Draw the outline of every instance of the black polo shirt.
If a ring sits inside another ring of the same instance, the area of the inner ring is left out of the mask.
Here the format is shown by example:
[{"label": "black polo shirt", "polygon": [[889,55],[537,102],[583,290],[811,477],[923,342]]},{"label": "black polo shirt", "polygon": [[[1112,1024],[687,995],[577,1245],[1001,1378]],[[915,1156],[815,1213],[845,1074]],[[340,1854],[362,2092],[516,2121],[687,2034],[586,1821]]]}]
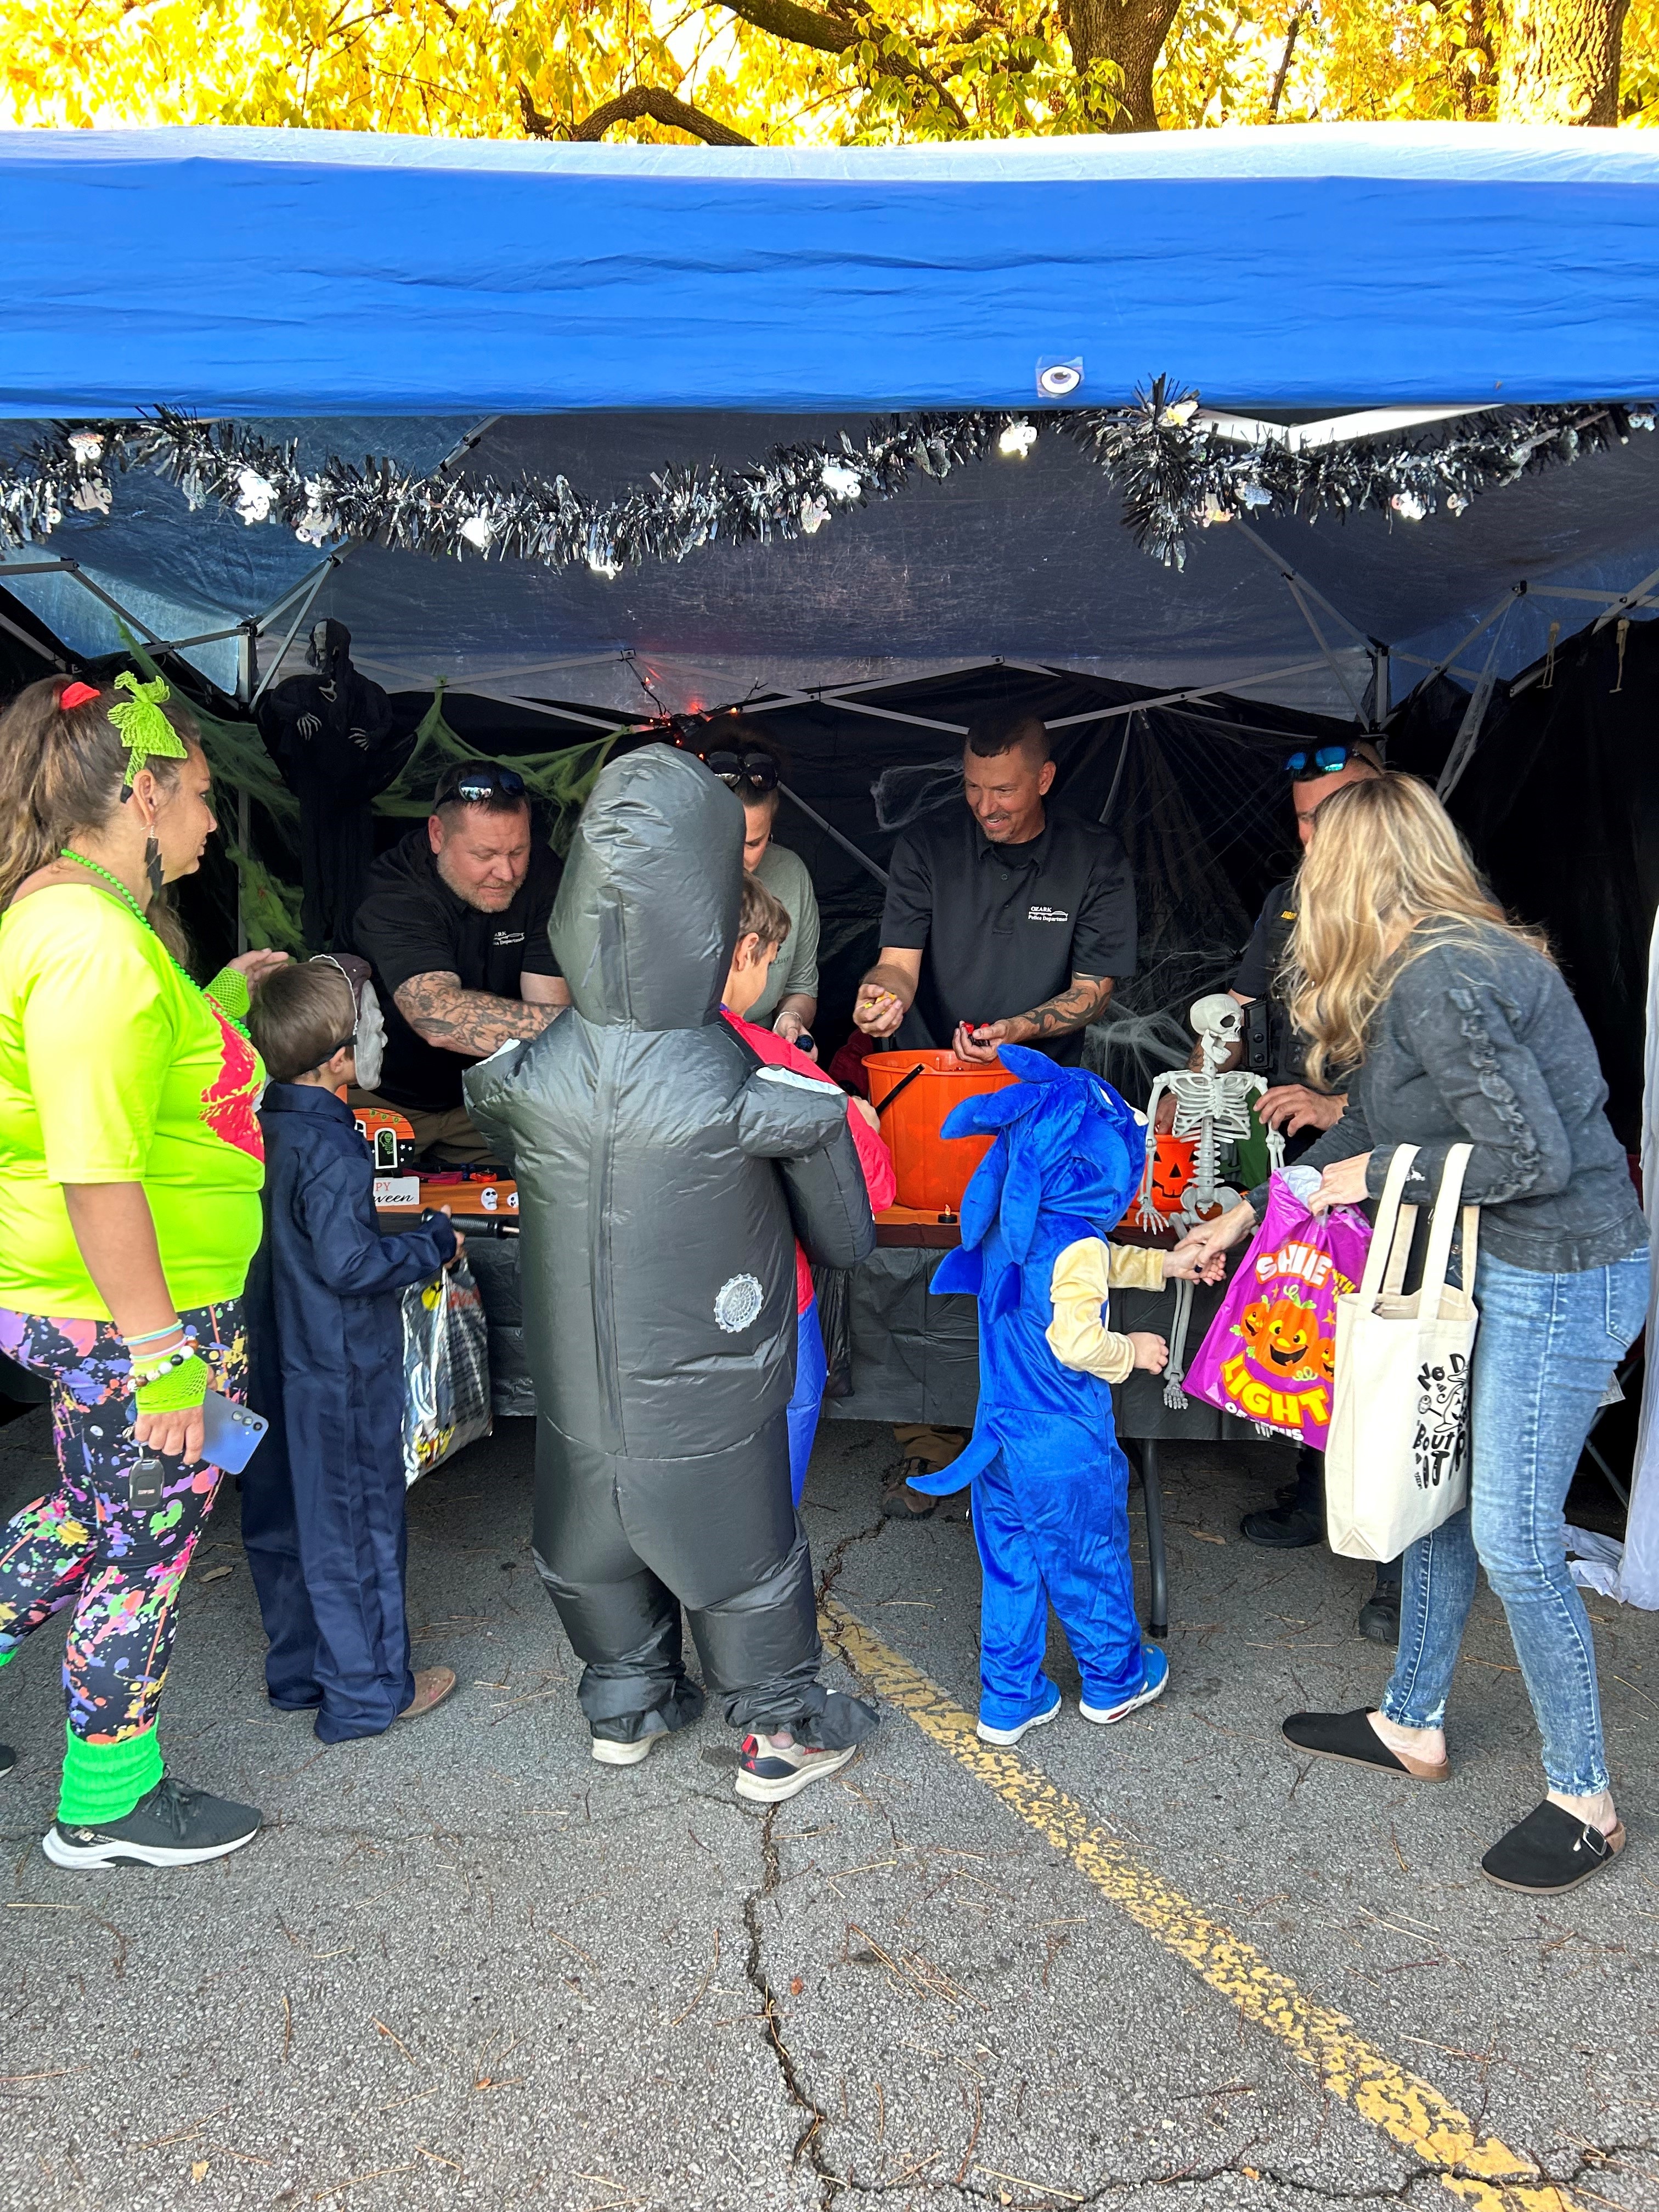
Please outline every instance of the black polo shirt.
[{"label": "black polo shirt", "polygon": [[[1075,816],[1049,809],[1039,836],[1020,844],[993,844],[965,805],[951,808],[901,838],[893,853],[881,930],[883,945],[925,951],[915,1011],[936,1047],[949,1047],[959,1021],[981,1025],[1028,1012],[1067,988],[1075,975],[1122,979],[1133,973],[1136,956],[1136,908],[1132,878],[1121,844],[1114,833]],[[1040,1048],[1073,1065],[1082,1058],[1080,1030]]]},{"label": "black polo shirt", "polygon": [[439,1113],[463,1104],[462,1076],[474,1058],[431,1045],[416,1035],[397,1008],[393,995],[398,987],[420,974],[447,972],[457,975],[463,988],[517,1000],[523,974],[556,976],[562,972],[551,951],[547,927],[562,870],[545,845],[534,843],[526,877],[507,909],[485,914],[460,899],[438,875],[424,821],[374,863],[352,928],[356,951],[372,963],[388,1031],[380,1093],[397,1105]]},{"label": "black polo shirt", "polygon": [[1303,1081],[1304,1042],[1292,1029],[1279,982],[1297,915],[1294,878],[1289,878],[1273,887],[1258,919],[1231,988],[1240,996],[1259,1004],[1261,1010],[1253,1036],[1257,1048],[1247,1052],[1245,1064],[1275,1085]]}]

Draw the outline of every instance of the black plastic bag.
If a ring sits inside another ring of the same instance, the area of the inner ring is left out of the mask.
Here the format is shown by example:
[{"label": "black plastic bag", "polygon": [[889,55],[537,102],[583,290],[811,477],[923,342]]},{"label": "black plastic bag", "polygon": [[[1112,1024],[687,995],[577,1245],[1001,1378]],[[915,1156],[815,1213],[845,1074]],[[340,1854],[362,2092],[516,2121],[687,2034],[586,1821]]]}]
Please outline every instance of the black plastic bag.
[{"label": "black plastic bag", "polygon": [[823,1395],[827,1398],[842,1398],[852,1394],[851,1270],[814,1267],[812,1273],[827,1366],[827,1377]]}]

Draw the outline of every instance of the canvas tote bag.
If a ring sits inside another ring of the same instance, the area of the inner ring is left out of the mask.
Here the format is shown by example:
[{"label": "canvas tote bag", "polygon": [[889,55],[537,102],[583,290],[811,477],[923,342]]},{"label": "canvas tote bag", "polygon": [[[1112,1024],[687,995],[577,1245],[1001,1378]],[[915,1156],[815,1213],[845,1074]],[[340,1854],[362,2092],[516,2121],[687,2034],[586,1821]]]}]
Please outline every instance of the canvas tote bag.
[{"label": "canvas tote bag", "polygon": [[[1445,1279],[1465,1171],[1473,1147],[1463,1143],[1450,1147],[1432,1213],[1421,1288],[1409,1296],[1401,1291],[1418,1210],[1400,1201],[1417,1147],[1398,1147],[1389,1165],[1360,1288],[1336,1300],[1334,1401],[1326,1462],[1328,1537],[1334,1553],[1376,1561],[1390,1560],[1461,1509],[1468,1499],[1470,1365],[1480,1315],[1468,1290],[1448,1287]],[[1463,1283],[1473,1285],[1477,1257],[1478,1207],[1462,1206]]]}]

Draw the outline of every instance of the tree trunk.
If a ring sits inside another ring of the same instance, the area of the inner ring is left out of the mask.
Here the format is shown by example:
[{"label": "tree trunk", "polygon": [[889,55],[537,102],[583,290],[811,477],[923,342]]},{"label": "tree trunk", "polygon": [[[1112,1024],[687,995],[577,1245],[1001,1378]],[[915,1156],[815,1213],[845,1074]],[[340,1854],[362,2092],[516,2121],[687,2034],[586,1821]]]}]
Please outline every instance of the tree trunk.
[{"label": "tree trunk", "polygon": [[1115,90],[1119,109],[1104,126],[1114,134],[1157,130],[1159,126],[1153,100],[1153,75],[1166,36],[1178,10],[1179,0],[1060,0],[1060,16],[1072,49],[1074,69],[1082,76],[1093,61],[1111,61],[1122,71],[1122,83]]},{"label": "tree trunk", "polygon": [[1613,125],[1618,122],[1621,38],[1628,0],[1508,0],[1499,70],[1498,118],[1502,123]]}]

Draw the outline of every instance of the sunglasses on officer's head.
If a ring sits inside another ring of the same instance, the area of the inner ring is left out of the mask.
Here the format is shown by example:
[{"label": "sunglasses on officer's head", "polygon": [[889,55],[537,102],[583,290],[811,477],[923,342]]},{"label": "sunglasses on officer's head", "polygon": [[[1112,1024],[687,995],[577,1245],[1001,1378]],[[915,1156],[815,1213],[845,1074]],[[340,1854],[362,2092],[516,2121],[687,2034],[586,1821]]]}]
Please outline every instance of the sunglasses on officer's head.
[{"label": "sunglasses on officer's head", "polygon": [[710,770],[733,788],[745,783],[763,793],[776,788],[779,781],[778,765],[772,755],[763,751],[714,748],[700,756]]},{"label": "sunglasses on officer's head", "polygon": [[1322,745],[1313,750],[1303,749],[1291,753],[1284,761],[1285,770],[1291,777],[1305,779],[1340,771],[1353,761],[1364,762],[1365,756],[1356,747],[1340,744]]},{"label": "sunglasses on officer's head", "polygon": [[520,772],[491,763],[446,770],[441,778],[434,803],[441,804],[457,799],[471,804],[483,803],[497,796],[516,800],[526,796],[526,784]]}]

